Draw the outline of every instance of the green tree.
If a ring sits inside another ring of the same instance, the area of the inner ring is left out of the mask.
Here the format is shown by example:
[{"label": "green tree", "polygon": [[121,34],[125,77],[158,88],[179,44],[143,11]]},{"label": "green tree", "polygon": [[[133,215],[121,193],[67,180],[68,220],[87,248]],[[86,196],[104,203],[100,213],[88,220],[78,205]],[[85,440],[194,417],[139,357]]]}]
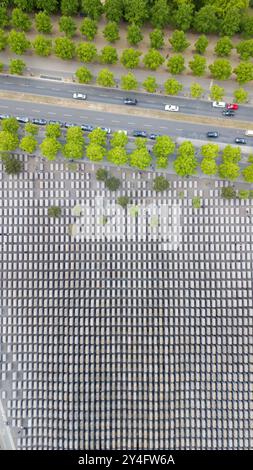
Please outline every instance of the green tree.
[{"label": "green tree", "polygon": [[88,42],[78,43],[76,54],[77,53],[78,60],[82,61],[80,62],[88,63],[93,62],[97,55],[97,50],[94,44],[86,43]]},{"label": "green tree", "polygon": [[117,131],[113,133],[111,141],[110,140],[111,147],[124,147],[127,145],[128,141],[128,137],[125,133],[120,131]]},{"label": "green tree", "polygon": [[85,18],[82,23],[81,26],[80,30],[83,35],[89,40],[93,40],[97,33],[97,23],[96,21],[91,19],[92,18]]},{"label": "green tree", "polygon": [[132,166],[140,169],[143,170],[149,167],[151,163],[152,159],[148,151],[145,147],[142,147],[142,148],[134,150],[130,155],[130,165]]},{"label": "green tree", "polygon": [[7,37],[3,30],[0,30],[0,51],[4,50],[6,48],[7,42]]},{"label": "green tree", "polygon": [[23,137],[20,142],[20,145],[19,145],[22,150],[27,153],[32,154],[34,153],[37,147],[37,141],[33,136],[29,135],[24,137]]},{"label": "green tree", "polygon": [[11,30],[8,36],[8,43],[11,51],[18,55],[23,55],[30,46],[30,43],[26,37],[24,32],[18,32],[14,30]]},{"label": "green tree", "polygon": [[212,63],[214,64],[209,65],[209,68],[213,77],[214,78],[220,80],[226,80],[230,78],[232,71],[232,67],[230,63],[227,59],[217,59]]},{"label": "green tree", "polygon": [[192,60],[190,61],[189,62],[189,66],[192,71],[193,75],[198,76],[203,76],[206,70],[206,59],[203,57],[199,55],[194,55]]},{"label": "green tree", "polygon": [[231,200],[236,198],[236,191],[233,186],[228,186],[226,187],[222,187],[221,191],[221,195],[223,198]]},{"label": "green tree", "polygon": [[52,51],[52,43],[51,39],[48,39],[41,35],[37,35],[39,36],[36,36],[33,42],[33,47],[37,55],[41,56],[45,56],[45,57],[50,55]]},{"label": "green tree", "polygon": [[171,17],[171,6],[168,4],[167,0],[155,0],[151,8],[150,13],[150,20],[152,25],[156,28],[158,28],[162,29],[169,24]]},{"label": "green tree", "polygon": [[198,196],[196,196],[192,198],[192,207],[195,209],[200,209],[201,207],[201,198]]},{"label": "green tree", "polygon": [[237,163],[240,161],[241,157],[241,149],[238,147],[232,147],[231,145],[227,145],[223,150],[222,157],[223,162],[228,162]]},{"label": "green tree", "polygon": [[113,72],[112,72],[108,69],[102,69],[98,74],[97,78],[97,82],[100,86],[107,87],[114,87],[115,85],[115,80]]},{"label": "green tree", "polygon": [[40,146],[41,154],[49,160],[54,160],[61,149],[61,145],[60,142],[58,142],[56,138],[50,137],[46,137],[42,142]]},{"label": "green tree", "polygon": [[209,5],[204,6],[198,11],[195,13],[193,24],[194,28],[197,32],[206,34],[209,33],[214,33],[218,31],[219,25],[219,21],[217,17],[216,10],[212,5],[208,4]]},{"label": "green tree", "polygon": [[124,14],[125,20],[129,23],[134,23],[138,25],[142,25],[148,17],[149,15],[147,0],[124,0]]},{"label": "green tree", "polygon": [[48,217],[53,218],[59,218],[61,215],[61,208],[57,206],[50,206],[52,207],[48,207]]},{"label": "green tree", "polygon": [[203,94],[204,90],[202,86],[200,84],[193,82],[190,86],[190,93],[192,98],[200,98]]},{"label": "green tree", "polygon": [[92,77],[93,78],[91,73],[86,67],[82,66],[76,70],[75,74],[80,84],[81,83],[89,83],[92,81]]},{"label": "green tree", "polygon": [[97,21],[101,16],[103,11],[103,6],[100,0],[81,0],[81,8],[83,13],[87,16]]},{"label": "green tree", "polygon": [[127,40],[130,45],[134,46],[138,44],[142,41],[143,37],[140,27],[141,26],[139,26],[135,24],[132,24],[128,26],[127,31]]},{"label": "green tree", "polygon": [[160,192],[168,190],[170,187],[170,182],[163,176],[158,176],[154,178],[153,185],[153,190],[157,191],[155,192]]},{"label": "green tree", "polygon": [[101,181],[105,182],[109,176],[109,175],[107,170],[103,168],[99,168],[96,172],[96,177],[97,181]]},{"label": "green tree", "polygon": [[197,40],[194,45],[196,52],[200,54],[204,54],[208,45],[208,40],[206,36],[205,35],[201,35]]},{"label": "green tree", "polygon": [[164,84],[165,93],[169,95],[177,95],[183,89],[183,85],[175,79],[168,79]]},{"label": "green tree", "polygon": [[249,98],[247,97],[249,96],[247,91],[242,88],[237,88],[239,89],[234,90],[233,94],[235,99],[238,103],[247,103]]},{"label": "green tree", "polygon": [[111,46],[105,46],[101,51],[100,57],[99,58],[101,63],[106,64],[113,64],[117,63],[118,59],[117,49]]},{"label": "green tree", "polygon": [[102,161],[105,155],[106,151],[104,147],[98,144],[94,143],[90,143],[86,148],[86,155],[89,160],[97,162],[100,161]]},{"label": "green tree", "polygon": [[26,132],[32,135],[33,136],[37,135],[39,130],[38,126],[30,122],[29,122],[27,123],[26,123],[24,127],[25,131]]},{"label": "green tree", "polygon": [[150,38],[150,45],[152,49],[162,49],[164,45],[164,35],[161,29],[156,28],[151,32],[149,36]]},{"label": "green tree", "polygon": [[52,31],[52,24],[50,18],[50,16],[44,11],[42,12],[40,12],[35,15],[35,25],[38,32],[43,33],[50,34]]},{"label": "green tree", "polygon": [[175,144],[169,136],[158,136],[155,143],[153,147],[153,153],[157,159],[163,157],[167,159],[169,155],[173,154],[175,150]]},{"label": "green tree", "polygon": [[59,21],[59,31],[65,33],[67,37],[71,38],[75,35],[77,27],[75,21],[69,16],[62,16]]},{"label": "green tree", "polygon": [[105,131],[100,128],[95,128],[91,133],[90,131],[89,137],[90,143],[95,144],[97,144],[101,146],[106,146],[107,138],[106,131]]},{"label": "green tree", "polygon": [[250,191],[248,190],[244,190],[242,189],[238,191],[238,198],[242,200],[249,199],[250,193]]},{"label": "green tree", "polygon": [[233,44],[231,40],[228,36],[223,36],[225,37],[220,38],[217,42],[214,50],[216,55],[222,57],[228,56],[231,54],[231,50],[234,48]]},{"label": "green tree", "polygon": [[190,43],[191,42],[187,41],[184,31],[175,30],[172,35],[169,41],[172,47],[175,52],[182,52],[189,47]]},{"label": "green tree", "polygon": [[204,158],[209,159],[213,159],[217,158],[219,151],[219,147],[217,144],[207,143],[209,144],[204,144],[201,148],[201,153]]},{"label": "green tree", "polygon": [[250,165],[246,167],[242,172],[244,179],[247,183],[253,183],[253,165]]},{"label": "green tree", "polygon": [[60,124],[56,123],[50,123],[52,124],[47,124],[45,129],[45,133],[46,137],[50,137],[59,138],[61,135],[61,129]]},{"label": "green tree", "polygon": [[225,92],[224,88],[217,85],[213,85],[210,89],[210,94],[211,100],[216,101],[221,101],[224,96]]},{"label": "green tree", "polygon": [[82,146],[84,145],[84,141],[83,132],[80,126],[74,126],[67,129],[66,137],[66,141],[69,142],[74,142],[80,144],[80,146]]},{"label": "green tree", "polygon": [[7,10],[7,9],[4,5],[0,5],[0,28],[5,28],[9,23],[9,16]]},{"label": "green tree", "polygon": [[179,146],[178,151],[178,155],[176,159],[173,164],[175,172],[180,176],[189,176],[194,174],[196,170],[197,165],[197,161],[195,155],[195,150],[193,144],[189,141],[185,141]]},{"label": "green tree", "polygon": [[114,176],[111,176],[106,179],[105,184],[106,188],[110,190],[111,191],[117,191],[121,185],[121,183],[119,179]]},{"label": "green tree", "polygon": [[238,165],[235,163],[234,163],[227,161],[223,162],[225,163],[220,164],[219,169],[219,174],[221,178],[230,180],[234,180],[238,178],[240,170]]},{"label": "green tree", "polygon": [[241,29],[243,37],[248,38],[252,38],[253,34],[253,16],[249,16],[246,12],[246,14],[242,15],[241,20]]},{"label": "green tree", "polygon": [[75,43],[70,39],[66,37],[59,37],[55,39],[54,48],[55,55],[60,58],[64,60],[69,60],[74,58],[75,54]]},{"label": "green tree", "polygon": [[0,73],[3,71],[4,65],[1,61],[0,64]]},{"label": "green tree", "polygon": [[107,20],[112,21],[116,21],[114,22],[118,23],[122,20],[123,16],[123,9],[124,5],[122,0],[106,0],[104,5],[104,9]]},{"label": "green tree", "polygon": [[112,21],[113,22],[108,22],[103,31],[103,35],[105,39],[109,42],[113,43],[120,39],[119,31],[119,27],[117,23]]},{"label": "green tree", "polygon": [[184,58],[181,54],[177,54],[171,57],[170,58],[167,63],[167,67],[170,73],[173,74],[179,74],[183,72],[185,68]]},{"label": "green tree", "polygon": [[12,11],[11,22],[13,27],[22,31],[26,32],[30,30],[32,25],[32,23],[28,15],[25,13],[19,8],[14,8]]},{"label": "green tree", "polygon": [[138,82],[135,76],[132,72],[130,72],[126,75],[122,75],[121,78],[120,85],[123,91],[124,90],[137,90],[138,86]]},{"label": "green tree", "polygon": [[117,199],[117,204],[118,204],[124,209],[126,209],[128,204],[130,203],[130,198],[127,196],[119,196]]},{"label": "green tree", "polygon": [[9,66],[9,70],[10,74],[22,75],[26,65],[24,61],[20,59],[11,59]]},{"label": "green tree", "polygon": [[236,78],[239,83],[239,84],[243,84],[253,80],[253,64],[249,62],[240,62],[240,63],[234,70],[235,75],[236,73]]},{"label": "green tree", "polygon": [[134,141],[134,143],[137,149],[146,148],[147,140],[146,138],[140,137],[136,137]]},{"label": "green tree", "polygon": [[120,60],[123,66],[127,68],[132,69],[138,67],[141,54],[140,52],[131,48],[129,49],[125,49],[122,53]]},{"label": "green tree", "polygon": [[19,174],[22,170],[23,166],[20,160],[17,159],[13,157],[6,157],[8,158],[4,158],[3,163],[4,167],[4,171],[9,175],[15,175]]},{"label": "green tree", "polygon": [[248,60],[249,58],[253,57],[253,39],[248,39],[250,40],[241,41],[241,42],[237,44],[236,48],[238,55],[239,53],[240,58],[244,60]]},{"label": "green tree", "polygon": [[79,141],[73,141],[71,140],[64,145],[62,150],[63,152],[64,157],[68,159],[80,159],[83,157],[84,147],[84,142],[80,143]]},{"label": "green tree", "polygon": [[158,168],[162,168],[164,169],[168,167],[168,158],[165,156],[161,156],[156,159],[156,167]]},{"label": "green tree", "polygon": [[224,17],[220,23],[219,30],[220,31],[222,35],[230,36],[230,37],[237,33],[239,31],[240,27],[241,17],[239,9],[235,8],[230,8],[226,13]]},{"label": "green tree", "polygon": [[163,64],[165,60],[163,56],[155,49],[149,49],[149,50],[145,55],[143,59],[143,64],[144,62],[145,67],[151,70],[156,70]]},{"label": "green tree", "polygon": [[19,129],[19,124],[15,117],[10,117],[2,120],[1,126],[3,131],[5,131],[9,132],[13,134],[17,134],[17,133]]},{"label": "green tree", "polygon": [[121,146],[117,146],[119,147],[114,147],[108,151],[107,157],[108,161],[109,161],[114,164],[120,166],[118,165],[123,165],[127,164],[128,160],[128,156],[125,149]]},{"label": "green tree", "polygon": [[148,75],[142,84],[143,88],[148,92],[151,93],[155,93],[158,87],[158,85],[156,81],[155,77],[149,76]]},{"label": "green tree", "polygon": [[79,10],[79,0],[71,0],[71,2],[68,0],[61,0],[61,11],[62,15],[69,16],[73,16],[77,14]]},{"label": "green tree", "polygon": [[17,134],[13,134],[13,133],[6,130],[2,130],[1,132],[0,130],[0,152],[6,152],[13,151],[17,148],[19,144],[19,140]]},{"label": "green tree", "polygon": [[190,29],[193,19],[194,5],[189,1],[185,2],[183,2],[178,4],[177,8],[174,13],[173,20],[174,22],[176,27],[183,31],[186,31]]},{"label": "green tree", "polygon": [[36,0],[36,5],[37,9],[42,10],[49,14],[54,13],[56,13],[58,9],[58,0]]},{"label": "green tree", "polygon": [[203,159],[200,166],[203,173],[211,176],[217,174],[218,168],[218,167],[215,160],[211,158],[203,158]]}]

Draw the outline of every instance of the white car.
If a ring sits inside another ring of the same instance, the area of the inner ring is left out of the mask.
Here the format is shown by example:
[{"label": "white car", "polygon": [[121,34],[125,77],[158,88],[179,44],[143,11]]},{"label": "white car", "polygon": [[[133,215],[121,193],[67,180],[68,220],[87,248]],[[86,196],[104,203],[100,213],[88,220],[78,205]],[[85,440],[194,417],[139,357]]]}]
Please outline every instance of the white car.
[{"label": "white car", "polygon": [[122,134],[128,135],[128,132],[125,130],[118,130],[119,133],[124,133]]},{"label": "white car", "polygon": [[221,101],[220,102],[214,101],[212,104],[213,107],[224,108],[226,107],[226,103]]},{"label": "white car", "polygon": [[75,92],[77,93],[73,93],[73,99],[84,100],[86,100],[87,96],[85,94],[79,93]]},{"label": "white car", "polygon": [[168,105],[165,105],[165,111],[176,112],[180,111],[179,110],[179,106],[170,104],[166,104]]}]

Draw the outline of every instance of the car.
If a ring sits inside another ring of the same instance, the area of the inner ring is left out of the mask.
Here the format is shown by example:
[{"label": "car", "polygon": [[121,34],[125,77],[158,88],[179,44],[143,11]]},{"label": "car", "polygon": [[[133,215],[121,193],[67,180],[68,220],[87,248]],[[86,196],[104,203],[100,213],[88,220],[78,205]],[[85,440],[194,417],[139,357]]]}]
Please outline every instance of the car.
[{"label": "car", "polygon": [[16,120],[21,123],[27,123],[31,120],[27,117],[24,117],[16,116]]},{"label": "car", "polygon": [[208,131],[210,132],[206,132],[208,133],[206,134],[208,138],[218,138],[219,136],[219,132],[215,131]]},{"label": "car", "polygon": [[225,116],[232,117],[236,114],[235,113],[234,111],[229,109],[230,110],[225,110],[221,113]]},{"label": "car", "polygon": [[59,124],[61,128],[62,127],[65,127],[65,123],[63,121],[53,120],[49,120],[48,123],[51,124]]},{"label": "car", "polygon": [[178,112],[179,110],[179,106],[170,104],[166,104],[164,108],[166,112],[167,111],[174,112]]},{"label": "car", "polygon": [[157,137],[162,136],[159,134],[151,133],[149,136],[150,139],[152,140],[156,140]]},{"label": "car", "polygon": [[246,139],[242,138],[235,138],[235,143],[240,144],[246,144],[247,143]]},{"label": "car", "polygon": [[84,131],[91,132],[94,128],[93,126],[89,125],[81,125],[81,129]]},{"label": "car", "polygon": [[100,127],[102,130],[106,132],[106,134],[110,134],[111,133],[111,129],[109,128],[104,127]]},{"label": "car", "polygon": [[234,110],[238,110],[239,107],[238,104],[234,103],[230,104],[227,104],[226,107],[228,109]]},{"label": "car", "polygon": [[136,137],[140,137],[147,138],[147,134],[146,131],[144,131],[134,130],[133,132],[133,136]]},{"label": "car", "polygon": [[74,127],[78,127],[78,125],[74,123],[70,123],[66,122],[65,123],[64,127],[67,128]]},{"label": "car", "polygon": [[1,120],[3,119],[7,119],[11,116],[4,114],[0,114],[0,118]]},{"label": "car", "polygon": [[128,132],[125,130],[118,130],[119,133],[124,133],[122,134],[128,135]]},{"label": "car", "polygon": [[72,99],[82,100],[86,100],[87,97],[88,96],[82,93],[78,93],[76,92],[74,93],[73,93],[72,97],[74,98]]},{"label": "car", "polygon": [[137,99],[127,98],[124,99],[124,104],[127,105],[137,105],[138,102]]},{"label": "car", "polygon": [[37,118],[33,118],[32,121],[33,124],[41,125],[45,125],[47,124],[47,120],[46,120],[42,118],[43,119]]},{"label": "car", "polygon": [[224,108],[226,107],[226,103],[221,101],[214,101],[213,103],[212,101],[212,106],[215,107]]}]

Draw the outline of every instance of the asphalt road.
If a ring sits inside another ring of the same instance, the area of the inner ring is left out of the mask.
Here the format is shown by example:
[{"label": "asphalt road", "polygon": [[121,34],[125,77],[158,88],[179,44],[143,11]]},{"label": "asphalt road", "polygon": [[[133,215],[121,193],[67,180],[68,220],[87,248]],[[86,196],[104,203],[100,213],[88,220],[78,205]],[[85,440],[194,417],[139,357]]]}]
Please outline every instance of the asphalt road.
[{"label": "asphalt road", "polygon": [[[179,97],[170,97],[155,95],[151,95],[135,92],[128,92],[117,89],[107,89],[94,86],[89,86],[74,84],[70,84],[62,82],[35,79],[23,77],[5,76],[0,76],[0,90],[9,91],[17,91],[27,93],[65,98],[71,98],[73,93],[77,91],[87,94],[87,99],[92,102],[98,102],[116,104],[122,104],[124,97],[130,97],[137,98],[139,107],[150,109],[162,110],[165,104],[176,104],[180,106],[180,112],[191,115],[199,115],[215,117],[222,117],[222,109],[218,108],[213,108],[211,102],[190,99]],[[252,121],[253,115],[253,107],[240,105],[239,109],[233,118],[228,117],[227,119]]]},{"label": "asphalt road", "polygon": [[[84,110],[59,106],[34,103],[1,99],[0,104],[0,114],[7,114],[15,116],[26,116],[30,118],[44,118],[48,120],[60,120],[78,125],[85,124],[90,124],[94,126],[110,127],[112,131],[123,129],[128,131],[130,136],[135,129],[145,131],[149,134],[153,132],[158,134],[169,135],[175,139],[181,137],[189,139],[197,139],[207,141],[206,132],[210,130],[217,130],[221,133],[218,139],[209,139],[210,141],[220,143],[233,143],[235,137],[244,137],[244,131],[242,130],[225,128],[215,129],[207,125],[194,124],[189,122],[173,121],[143,117],[100,112],[96,111]],[[253,145],[253,139],[247,138],[248,145]]]}]

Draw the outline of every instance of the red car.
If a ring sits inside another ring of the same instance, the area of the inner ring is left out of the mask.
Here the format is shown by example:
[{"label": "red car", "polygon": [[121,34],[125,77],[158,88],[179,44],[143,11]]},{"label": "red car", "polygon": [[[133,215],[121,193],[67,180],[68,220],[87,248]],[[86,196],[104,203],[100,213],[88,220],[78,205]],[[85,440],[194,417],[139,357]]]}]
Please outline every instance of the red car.
[{"label": "red car", "polygon": [[232,104],[227,104],[226,107],[227,109],[238,110],[238,104],[234,103]]}]

